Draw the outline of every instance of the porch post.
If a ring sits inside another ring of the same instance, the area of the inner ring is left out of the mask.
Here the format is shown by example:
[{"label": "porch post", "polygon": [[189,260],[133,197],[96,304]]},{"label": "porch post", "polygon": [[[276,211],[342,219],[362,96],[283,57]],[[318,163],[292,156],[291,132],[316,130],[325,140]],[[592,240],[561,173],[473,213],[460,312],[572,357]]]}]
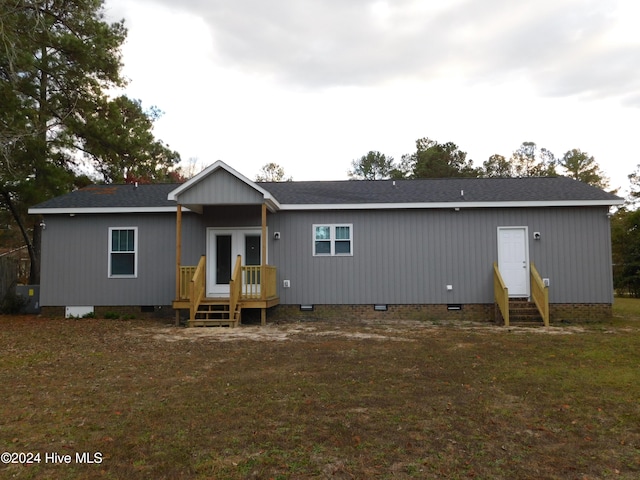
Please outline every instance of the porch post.
[{"label": "porch post", "polygon": [[262,230],[261,235],[262,233],[261,252],[261,266],[265,266],[266,264],[267,240],[266,236],[267,222],[267,206],[263,202],[262,207]]},{"label": "porch post", "polygon": [[[176,296],[176,300],[180,300],[180,290],[181,280],[180,276],[181,256],[181,242],[182,220],[182,214],[181,205],[178,203],[176,213]],[[176,308],[176,318],[175,320],[176,326],[179,325],[180,317],[180,311]]]},{"label": "porch post", "polygon": [[[261,274],[260,279],[261,285],[260,294],[263,300],[267,299],[266,298],[265,281],[264,283],[265,275],[266,258],[267,250],[267,207],[266,203],[262,203],[262,226],[261,239],[262,237],[261,246]],[[266,325],[266,309],[262,307],[261,312],[261,325]]]}]

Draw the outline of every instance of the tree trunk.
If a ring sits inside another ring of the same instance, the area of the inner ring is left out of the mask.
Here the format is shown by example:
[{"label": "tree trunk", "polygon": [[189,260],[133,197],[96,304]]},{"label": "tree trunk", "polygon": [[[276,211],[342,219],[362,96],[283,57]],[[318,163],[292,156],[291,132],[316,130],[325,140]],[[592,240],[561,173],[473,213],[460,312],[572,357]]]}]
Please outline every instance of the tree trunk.
[{"label": "tree trunk", "polygon": [[[39,260],[41,232],[41,227],[39,221],[34,222],[33,233],[33,237],[34,243],[32,243],[25,225],[10,195],[7,191],[2,191],[2,196],[11,214],[19,228],[28,251],[30,259],[30,264],[29,283],[33,285],[39,284],[40,280],[40,267]],[[37,242],[37,251],[34,247],[35,242]]]},{"label": "tree trunk", "polygon": [[40,285],[40,269],[41,265],[40,261],[41,255],[41,242],[43,225],[38,219],[33,225],[32,241],[31,248],[29,251],[30,260],[29,283],[31,285]]}]

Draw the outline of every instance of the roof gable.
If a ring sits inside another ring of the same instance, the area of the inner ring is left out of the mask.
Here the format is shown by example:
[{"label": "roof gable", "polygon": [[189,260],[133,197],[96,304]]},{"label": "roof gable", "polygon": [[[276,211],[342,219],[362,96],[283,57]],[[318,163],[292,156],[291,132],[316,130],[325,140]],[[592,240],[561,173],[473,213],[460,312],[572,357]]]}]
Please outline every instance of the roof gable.
[{"label": "roof gable", "polygon": [[274,203],[271,193],[250,180],[221,161],[217,161],[185,183],[169,193],[167,198],[181,204],[196,208],[201,205],[248,204],[260,204],[267,201],[272,208]]}]

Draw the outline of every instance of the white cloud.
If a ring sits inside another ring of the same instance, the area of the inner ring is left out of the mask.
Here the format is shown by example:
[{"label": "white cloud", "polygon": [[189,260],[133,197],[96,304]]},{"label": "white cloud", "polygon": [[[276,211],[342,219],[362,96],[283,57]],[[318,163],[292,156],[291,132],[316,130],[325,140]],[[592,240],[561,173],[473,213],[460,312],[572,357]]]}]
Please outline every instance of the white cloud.
[{"label": "white cloud", "polygon": [[[575,94],[596,92],[608,96],[612,94],[606,86],[613,75],[622,86],[638,87],[635,80],[640,72],[638,40],[634,42],[627,19],[632,13],[633,0],[605,2],[590,0],[536,0],[520,1],[502,0],[433,2],[405,0],[391,3],[379,0],[324,1],[314,0],[237,0],[233,2],[186,0],[170,8],[188,12],[205,22],[210,30],[218,62],[240,71],[263,74],[303,87],[366,86],[410,78],[426,81],[447,77],[452,74],[464,75],[473,84],[478,78],[498,80],[519,71],[531,76],[543,93]],[[604,69],[612,71],[608,76],[601,73]],[[620,24],[627,33],[618,33]]]},{"label": "white cloud", "polygon": [[425,137],[457,143],[478,165],[494,152],[507,156],[524,141],[533,141],[559,155],[574,147],[590,152],[613,179],[614,186],[622,186],[640,158],[633,156],[635,131],[640,119],[640,42],[631,18],[638,18],[640,7],[632,0],[604,2],[587,0],[474,1],[460,0],[450,2],[362,0],[274,0],[267,2],[256,0],[186,0],[177,5],[161,0],[107,0],[108,13],[114,18],[125,17],[130,35],[124,52],[125,74],[131,78],[128,94],[167,112],[157,125],[157,134],[186,158],[197,157],[209,163],[221,158],[251,177],[267,162],[279,162],[294,179],[345,178],[351,160],[375,149],[397,158],[412,151],[416,138]]}]

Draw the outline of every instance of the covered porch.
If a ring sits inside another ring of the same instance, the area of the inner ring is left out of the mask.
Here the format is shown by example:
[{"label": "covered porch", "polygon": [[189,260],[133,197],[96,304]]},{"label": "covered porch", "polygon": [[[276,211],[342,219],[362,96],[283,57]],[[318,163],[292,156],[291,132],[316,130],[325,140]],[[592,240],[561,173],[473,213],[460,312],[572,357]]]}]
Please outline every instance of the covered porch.
[{"label": "covered porch", "polygon": [[261,324],[266,324],[266,310],[279,304],[276,267],[268,264],[268,245],[267,214],[278,210],[279,204],[267,191],[221,162],[217,162],[170,193],[167,200],[176,201],[176,244],[175,295],[172,305],[176,312],[176,323],[180,321],[181,312],[188,311],[188,326],[237,326],[241,321],[242,309],[261,309]]},{"label": "covered porch", "polygon": [[173,307],[176,311],[176,322],[179,322],[180,310],[189,310],[188,326],[229,326],[234,327],[241,323],[242,309],[261,309],[261,324],[266,325],[266,309],[273,307],[279,303],[276,286],[276,267],[268,265],[242,265],[241,255],[236,258],[233,273],[229,283],[229,295],[220,297],[209,297],[205,296],[206,288],[206,256],[202,256],[197,266],[180,266],[178,276],[178,292],[176,298],[173,302]]}]

